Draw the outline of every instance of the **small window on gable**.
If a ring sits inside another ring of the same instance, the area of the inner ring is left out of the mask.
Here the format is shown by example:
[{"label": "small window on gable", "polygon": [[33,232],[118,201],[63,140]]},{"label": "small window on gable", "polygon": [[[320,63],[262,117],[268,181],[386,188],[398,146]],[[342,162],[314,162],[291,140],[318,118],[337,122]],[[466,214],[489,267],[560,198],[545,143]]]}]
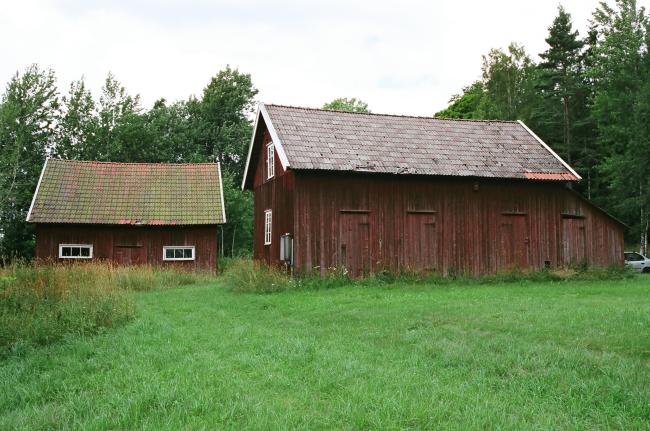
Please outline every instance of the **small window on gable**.
[{"label": "small window on gable", "polygon": [[163,249],[163,260],[168,261],[180,261],[195,260],[195,246],[164,246]]},{"label": "small window on gable", "polygon": [[59,258],[66,259],[91,259],[93,256],[93,245],[85,244],[59,244]]},{"label": "small window on gable", "polygon": [[271,142],[267,145],[266,166],[267,170],[267,174],[266,179],[270,179],[275,176],[273,175],[275,174],[274,169],[274,146],[273,142]]},{"label": "small window on gable", "polygon": [[266,245],[270,245],[272,241],[272,211],[270,210],[266,210],[265,213],[264,244]]}]

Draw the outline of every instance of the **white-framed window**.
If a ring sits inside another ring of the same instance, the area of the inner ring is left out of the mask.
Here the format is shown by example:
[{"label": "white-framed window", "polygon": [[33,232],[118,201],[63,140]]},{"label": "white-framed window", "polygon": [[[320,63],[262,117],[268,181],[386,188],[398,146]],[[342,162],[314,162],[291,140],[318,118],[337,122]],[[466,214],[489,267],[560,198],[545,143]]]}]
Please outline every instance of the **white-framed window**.
[{"label": "white-framed window", "polygon": [[195,246],[163,246],[163,261],[188,261],[195,260]]},{"label": "white-framed window", "polygon": [[274,146],[273,142],[270,142],[267,146],[267,155],[266,159],[267,175],[267,179],[274,177]]},{"label": "white-framed window", "polygon": [[271,244],[272,240],[272,210],[269,209],[265,211],[264,237],[264,244],[267,245]]},{"label": "white-framed window", "polygon": [[59,258],[64,259],[92,259],[93,255],[93,245],[89,244],[59,244]]}]

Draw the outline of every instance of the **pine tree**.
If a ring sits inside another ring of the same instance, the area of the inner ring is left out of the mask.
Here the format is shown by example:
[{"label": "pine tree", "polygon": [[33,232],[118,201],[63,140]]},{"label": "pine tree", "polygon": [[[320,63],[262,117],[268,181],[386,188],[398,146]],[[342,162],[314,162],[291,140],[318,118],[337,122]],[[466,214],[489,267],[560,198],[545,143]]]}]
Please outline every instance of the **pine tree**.
[{"label": "pine tree", "polygon": [[572,145],[573,122],[580,93],[580,54],[584,44],[580,39],[577,31],[573,31],[570,16],[561,5],[558,10],[558,14],[549,30],[549,35],[545,40],[550,47],[539,56],[544,60],[539,64],[540,80],[538,87],[543,94],[544,106],[548,111],[547,123],[552,126],[562,124],[561,140],[555,137],[553,131],[555,127],[546,128],[548,139],[552,144],[558,141],[554,147],[558,148],[570,165],[574,161]]}]

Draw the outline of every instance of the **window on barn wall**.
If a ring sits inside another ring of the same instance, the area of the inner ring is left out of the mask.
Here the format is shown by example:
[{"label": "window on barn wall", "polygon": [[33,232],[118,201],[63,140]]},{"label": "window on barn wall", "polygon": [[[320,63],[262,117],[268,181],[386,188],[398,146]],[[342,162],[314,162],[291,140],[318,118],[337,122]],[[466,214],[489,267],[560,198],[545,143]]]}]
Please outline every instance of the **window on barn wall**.
[{"label": "window on barn wall", "polygon": [[265,211],[265,218],[264,239],[264,244],[267,245],[271,244],[272,240],[272,212],[270,209]]},{"label": "window on barn wall", "polygon": [[195,246],[163,246],[163,260],[170,261],[182,261],[195,260]]},{"label": "window on barn wall", "polygon": [[267,146],[267,161],[266,159],[267,165],[267,179],[271,179],[274,175],[274,146],[273,142],[270,142]]},{"label": "window on barn wall", "polygon": [[93,256],[93,245],[85,244],[59,244],[59,258],[66,259],[91,259]]}]

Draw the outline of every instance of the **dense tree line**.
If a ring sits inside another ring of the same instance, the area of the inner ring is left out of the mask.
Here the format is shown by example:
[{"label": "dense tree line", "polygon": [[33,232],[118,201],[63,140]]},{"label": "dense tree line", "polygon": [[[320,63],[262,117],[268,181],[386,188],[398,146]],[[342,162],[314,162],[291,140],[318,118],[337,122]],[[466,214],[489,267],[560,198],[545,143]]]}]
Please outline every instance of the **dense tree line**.
[{"label": "dense tree line", "polygon": [[221,162],[228,223],[221,227],[220,243],[222,253],[235,255],[250,252],[252,240],[252,200],[250,194],[239,190],[251,134],[251,120],[256,92],[250,76],[229,67],[219,72],[205,87],[201,97],[170,103],[160,98],[148,112],[141,107],[139,95],[132,96],[110,73],[106,79],[97,102],[82,79],[72,83],[66,94],[61,95],[57,88],[54,72],[32,65],[12,78],[0,100],[0,257],[6,259],[16,257],[31,258],[34,248],[34,227],[24,222],[46,156],[71,159],[128,162]]},{"label": "dense tree line", "polygon": [[639,244],[642,252],[646,252],[650,206],[650,52],[650,19],[645,10],[637,6],[636,0],[617,0],[613,6],[602,1],[594,12],[590,27],[583,37],[573,27],[570,14],[560,6],[546,39],[547,50],[539,54],[540,61],[534,62],[521,45],[513,44],[506,50],[494,49],[484,56],[481,79],[464,88],[462,93],[453,97],[445,110],[436,113],[436,117],[487,119],[522,120],[580,173],[584,180],[573,187],[625,222],[630,228],[629,240]]}]

